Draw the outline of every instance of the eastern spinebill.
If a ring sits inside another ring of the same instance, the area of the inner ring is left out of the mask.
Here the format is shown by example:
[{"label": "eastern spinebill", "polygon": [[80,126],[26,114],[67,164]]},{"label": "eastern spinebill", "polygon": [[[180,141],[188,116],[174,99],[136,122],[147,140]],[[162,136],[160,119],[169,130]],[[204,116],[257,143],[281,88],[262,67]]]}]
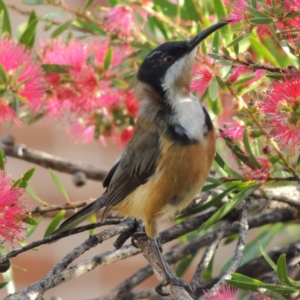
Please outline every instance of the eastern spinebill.
[{"label": "eastern spinebill", "polygon": [[162,221],[171,219],[185,208],[202,188],[206,180],[215,155],[215,134],[212,121],[206,110],[190,91],[190,86],[194,61],[199,43],[212,33],[231,21],[223,21],[208,28],[189,40],[185,41],[167,42],[152,50],[143,61],[136,76],[134,91],[137,100],[141,102],[133,136],[124,149],[123,154],[113,166],[104,180],[103,185],[106,189],[104,194],[63,222],[55,233],[59,233],[72,228],[76,226],[99,209],[104,208],[103,219],[111,209],[126,217],[133,217],[143,221],[146,235],[153,244],[166,278],[161,283],[157,291],[161,291],[161,287],[170,283],[190,288],[185,282],[168,271],[162,258],[157,244],[158,230],[158,224]]}]

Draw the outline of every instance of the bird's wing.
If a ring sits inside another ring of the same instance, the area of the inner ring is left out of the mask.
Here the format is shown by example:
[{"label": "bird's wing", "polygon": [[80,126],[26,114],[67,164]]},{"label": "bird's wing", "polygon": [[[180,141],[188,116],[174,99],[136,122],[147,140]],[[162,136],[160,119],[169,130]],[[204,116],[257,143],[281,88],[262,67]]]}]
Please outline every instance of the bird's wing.
[{"label": "bird's wing", "polygon": [[152,127],[147,125],[147,121],[143,125],[139,124],[141,126],[136,126],[137,130],[130,141],[127,145],[121,158],[117,166],[114,166],[114,174],[108,174],[110,181],[105,181],[108,187],[107,190],[106,206],[103,215],[104,217],[111,207],[115,205],[121,201],[139,186],[145,183],[152,176],[155,171],[160,153],[159,133]]}]

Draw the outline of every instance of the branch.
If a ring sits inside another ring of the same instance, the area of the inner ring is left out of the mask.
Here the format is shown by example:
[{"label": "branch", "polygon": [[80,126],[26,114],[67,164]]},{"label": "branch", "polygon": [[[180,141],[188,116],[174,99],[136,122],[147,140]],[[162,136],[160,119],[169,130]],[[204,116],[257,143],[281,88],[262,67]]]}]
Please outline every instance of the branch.
[{"label": "branch", "polygon": [[42,299],[44,292],[50,288],[54,279],[54,277],[61,273],[69,264],[81,255],[91,248],[101,243],[109,238],[117,235],[133,228],[134,223],[131,219],[123,222],[111,228],[105,230],[98,234],[89,237],[88,239],[65,256],[42,280],[33,285],[26,288],[20,292],[9,296],[5,299],[14,300],[18,299],[27,300],[35,299],[37,300]]},{"label": "branch", "polygon": [[68,230],[65,231],[61,233],[53,235],[51,235],[40,240],[35,241],[23,247],[18,248],[10,252],[5,255],[0,255],[0,265],[6,262],[10,259],[17,256],[22,253],[37,247],[41,245],[51,243],[59,239],[85,231],[96,228],[101,226],[110,225],[120,225],[118,224],[123,223],[125,222],[135,224],[135,220],[133,219],[127,219],[127,220],[123,222],[123,220],[121,219],[107,219],[106,221],[100,222],[95,223],[84,226],[82,226]]},{"label": "branch", "polygon": [[40,151],[29,148],[23,144],[14,145],[14,139],[11,135],[6,135],[0,143],[0,147],[6,155],[12,157],[26,161],[31,162],[46,168],[51,168],[55,170],[60,171],[65,173],[74,174],[81,172],[85,173],[86,177],[93,180],[97,180],[102,181],[105,177],[108,170],[99,167],[95,165],[88,164],[78,161],[73,161],[57,156],[52,155],[45,152]]}]

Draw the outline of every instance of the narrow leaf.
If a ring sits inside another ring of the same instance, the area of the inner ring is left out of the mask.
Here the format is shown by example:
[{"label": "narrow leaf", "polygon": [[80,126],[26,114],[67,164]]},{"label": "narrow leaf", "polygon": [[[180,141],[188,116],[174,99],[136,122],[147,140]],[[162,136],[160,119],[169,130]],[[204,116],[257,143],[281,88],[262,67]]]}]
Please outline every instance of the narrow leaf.
[{"label": "narrow leaf", "polygon": [[260,251],[265,259],[268,263],[273,269],[273,270],[277,272],[277,266],[272,260],[261,245],[260,244],[259,242],[259,247]]},{"label": "narrow leaf", "polygon": [[5,36],[5,34],[10,34],[8,35],[12,36],[11,26],[9,13],[7,7],[4,0],[0,0],[0,11],[3,11],[3,17],[2,32]]},{"label": "narrow leaf", "polygon": [[0,170],[5,171],[5,159],[4,154],[2,149],[0,147]]},{"label": "narrow leaf", "polygon": [[69,21],[65,23],[56,28],[53,32],[51,36],[51,38],[54,38],[58,36],[70,27],[72,23],[73,22]]},{"label": "narrow leaf", "polygon": [[104,69],[106,72],[109,68],[113,57],[113,49],[114,48],[110,47],[107,52],[105,56],[104,63]]},{"label": "narrow leaf", "polygon": [[243,134],[243,140],[245,148],[246,149],[249,156],[250,161],[253,163],[256,168],[261,169],[261,166],[256,159],[254,155],[250,144],[248,130],[247,132],[247,128],[245,128]]},{"label": "narrow leaf", "polygon": [[44,205],[48,205],[48,203],[44,201],[33,191],[31,187],[27,184],[26,190],[29,195],[35,200],[40,203]]},{"label": "narrow leaf", "polygon": [[[97,220],[96,215],[95,213],[91,215],[89,220],[91,224],[97,223],[96,222]],[[89,234],[90,236],[94,235],[95,231],[95,227],[94,229],[90,229],[89,232]]]},{"label": "narrow leaf", "polygon": [[254,8],[249,6],[245,6],[246,8],[254,17],[259,18],[270,18],[269,16],[261,12]]},{"label": "narrow leaf", "polygon": [[[28,25],[23,33],[20,38],[19,41],[20,44],[23,44],[29,47],[32,47],[34,44],[35,37],[38,20],[36,15],[34,11],[33,11],[30,16]],[[34,20],[30,22],[30,19],[32,19]],[[33,19],[34,18],[36,19]]]},{"label": "narrow leaf", "polygon": [[221,56],[215,53],[207,53],[208,56],[216,60],[218,60],[222,58]]},{"label": "narrow leaf", "polygon": [[252,18],[247,21],[251,24],[258,25],[263,25],[270,24],[274,22],[272,18]]},{"label": "narrow leaf", "polygon": [[1,282],[0,285],[0,289],[1,289],[7,285],[9,283],[7,282]]},{"label": "narrow leaf", "polygon": [[50,64],[42,64],[42,68],[45,72],[50,73],[56,73],[61,74],[68,73],[68,69],[72,68],[71,67],[70,65],[66,65]]},{"label": "narrow leaf", "polygon": [[220,38],[219,33],[220,32],[216,31],[213,38],[212,45],[212,52],[217,54],[219,51],[219,40]]},{"label": "narrow leaf", "polygon": [[0,62],[0,76],[2,83],[6,84],[7,82],[7,77],[6,72],[4,68]]},{"label": "narrow leaf", "polygon": [[217,79],[213,79],[210,84],[209,87],[209,95],[212,101],[215,101],[217,99],[218,93],[218,84],[216,80]]},{"label": "narrow leaf", "polygon": [[22,2],[27,5],[45,5],[49,2],[46,0],[23,0]]},{"label": "narrow leaf", "polygon": [[243,34],[237,37],[226,46],[227,48],[235,45],[239,43],[240,41],[249,36],[249,33],[245,33],[247,34]]},{"label": "narrow leaf", "polygon": [[67,202],[70,202],[69,198],[62,184],[57,176],[52,169],[49,168],[50,173],[53,180],[58,189],[65,198],[66,198]]},{"label": "narrow leaf", "polygon": [[22,177],[22,181],[19,186],[22,188],[26,188],[27,184],[27,183],[33,175],[35,171],[35,168],[32,168],[26,172]]},{"label": "narrow leaf", "polygon": [[252,185],[243,190],[237,194],[219,209],[216,213],[200,226],[199,230],[202,230],[207,228],[213,224],[214,224],[220,220],[227,214],[241,201],[246,198],[254,192],[258,187],[258,185]]},{"label": "narrow leaf", "polygon": [[203,211],[211,207],[216,205],[228,194],[238,186],[236,185],[234,186],[229,188],[223,192],[216,196],[211,200],[200,206],[187,212],[187,213],[182,214],[177,218],[182,218],[198,213]]},{"label": "narrow leaf", "polygon": [[43,218],[44,217],[38,217],[33,219],[35,222],[35,224],[30,224],[27,228],[25,235],[26,238],[30,237],[35,231],[37,229],[38,225]]},{"label": "narrow leaf", "polygon": [[51,235],[51,233],[55,231],[61,221],[64,217],[66,212],[66,210],[61,210],[53,219],[47,228],[45,232],[44,237]]}]

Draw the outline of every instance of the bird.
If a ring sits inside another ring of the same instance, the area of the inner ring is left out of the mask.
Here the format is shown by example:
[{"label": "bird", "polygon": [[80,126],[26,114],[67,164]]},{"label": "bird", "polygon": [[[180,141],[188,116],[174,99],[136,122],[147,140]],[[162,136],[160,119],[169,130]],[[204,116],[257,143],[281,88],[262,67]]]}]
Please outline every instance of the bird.
[{"label": "bird", "polygon": [[158,243],[158,224],[163,221],[170,220],[190,204],[194,197],[203,187],[214,159],[216,138],[213,123],[206,109],[190,91],[190,85],[192,78],[192,71],[198,46],[209,35],[229,23],[229,19],[210,26],[187,41],[168,41],[153,49],[145,58],[139,68],[135,78],[134,93],[137,100],[141,102],[133,135],[125,147],[121,156],[114,164],[104,180],[103,185],[106,191],[92,203],[86,206],[62,223],[54,233],[59,233],[75,227],[95,212],[104,207],[103,219],[111,209],[117,212],[123,217],[133,217],[143,221],[145,234],[154,247],[164,273],[164,279],[157,288],[157,292],[162,294],[161,288],[171,283],[181,286],[189,290],[187,283],[169,271],[162,258]]}]

